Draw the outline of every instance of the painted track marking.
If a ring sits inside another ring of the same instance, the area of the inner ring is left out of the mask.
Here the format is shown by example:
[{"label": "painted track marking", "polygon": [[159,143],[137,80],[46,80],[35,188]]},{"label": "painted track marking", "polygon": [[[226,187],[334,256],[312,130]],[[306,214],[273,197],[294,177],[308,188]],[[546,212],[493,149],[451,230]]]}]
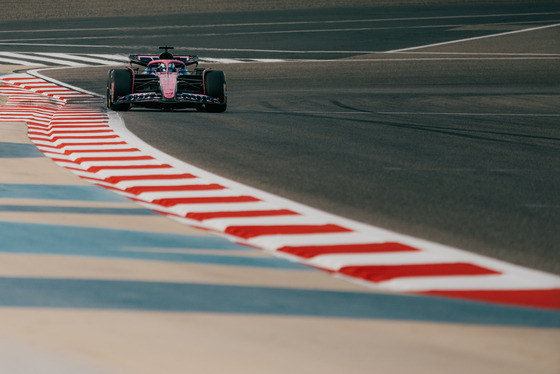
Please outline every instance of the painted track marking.
[{"label": "painted track marking", "polygon": [[387,51],[387,53],[405,52],[420,49],[439,46],[471,41],[509,35],[521,33],[541,30],[549,28],[560,27],[560,22],[555,24],[548,25],[537,27],[529,28],[505,32],[494,34],[468,38],[455,40],[450,41],[419,46]]}]

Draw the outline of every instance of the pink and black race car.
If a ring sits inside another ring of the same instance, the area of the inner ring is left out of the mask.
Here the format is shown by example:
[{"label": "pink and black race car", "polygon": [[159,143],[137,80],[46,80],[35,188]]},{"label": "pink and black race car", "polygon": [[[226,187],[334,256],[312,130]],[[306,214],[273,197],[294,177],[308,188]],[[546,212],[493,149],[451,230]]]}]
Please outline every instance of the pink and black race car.
[{"label": "pink and black race car", "polygon": [[224,112],[227,107],[227,94],[225,74],[221,71],[198,67],[198,57],[193,55],[175,56],[168,51],[174,47],[159,47],[165,51],[159,55],[129,55],[130,62],[128,69],[113,69],[109,71],[107,86],[107,107],[113,110],[120,111],[128,110],[133,106],[162,109],[166,110],[188,108],[194,108],[199,111],[218,112]]}]

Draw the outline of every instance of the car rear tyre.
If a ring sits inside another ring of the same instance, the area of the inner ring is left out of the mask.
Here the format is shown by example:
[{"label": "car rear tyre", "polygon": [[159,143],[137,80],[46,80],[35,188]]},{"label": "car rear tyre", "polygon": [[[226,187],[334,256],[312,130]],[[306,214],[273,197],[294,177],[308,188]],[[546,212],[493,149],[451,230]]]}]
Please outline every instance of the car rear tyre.
[{"label": "car rear tyre", "polygon": [[216,71],[212,70],[207,72],[204,76],[204,80],[205,92],[206,95],[218,99],[220,103],[218,104],[205,104],[206,111],[211,112],[224,112],[227,108],[227,92],[225,76],[222,71]]},{"label": "car rear tyre", "polygon": [[107,87],[107,107],[113,110],[118,111],[125,111],[130,109],[131,105],[129,104],[115,104],[118,98],[132,93],[132,75],[130,71],[125,69],[114,69],[109,72]]}]

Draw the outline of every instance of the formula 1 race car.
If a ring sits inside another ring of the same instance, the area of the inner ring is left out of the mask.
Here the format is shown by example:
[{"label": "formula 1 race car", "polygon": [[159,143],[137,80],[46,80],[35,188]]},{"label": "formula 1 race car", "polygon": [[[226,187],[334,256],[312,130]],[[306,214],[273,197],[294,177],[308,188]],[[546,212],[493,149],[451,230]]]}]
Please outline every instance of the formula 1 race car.
[{"label": "formula 1 race car", "polygon": [[165,51],[159,55],[129,55],[129,67],[125,69],[113,69],[109,71],[107,86],[107,107],[116,111],[128,110],[133,106],[138,106],[168,110],[186,108],[194,108],[199,111],[216,112],[224,112],[227,107],[227,92],[224,72],[207,68],[198,68],[198,57],[192,55],[174,56],[168,51],[174,47],[158,47]]}]

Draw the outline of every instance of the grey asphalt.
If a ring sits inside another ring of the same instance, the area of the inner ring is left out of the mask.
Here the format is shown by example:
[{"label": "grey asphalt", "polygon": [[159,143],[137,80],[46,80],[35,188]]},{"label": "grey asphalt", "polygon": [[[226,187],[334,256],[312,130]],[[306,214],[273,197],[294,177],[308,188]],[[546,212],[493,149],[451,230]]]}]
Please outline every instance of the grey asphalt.
[{"label": "grey asphalt", "polygon": [[[15,33],[2,33],[2,50],[107,53],[152,52],[159,44],[175,45],[179,51],[219,58],[276,58],[301,60],[280,63],[213,65],[227,73],[229,88],[229,108],[225,114],[207,114],[188,111],[166,112],[139,110],[122,114],[129,129],[149,143],[171,155],[221,175],[345,217],[550,272],[560,273],[558,254],[560,218],[560,159],[559,100],[560,91],[559,28],[516,34],[397,54],[376,53],[559,23],[560,7],[551,2],[525,4],[379,7],[239,13],[171,16],[165,19],[118,18],[67,20],[56,27],[60,29],[105,28],[92,30]],[[81,71],[52,71],[51,76],[103,94],[107,67]],[[54,25],[41,20],[21,22],[18,27],[37,31]],[[0,26],[7,30],[15,25],[6,21]],[[35,45],[22,45],[22,38]]]}]

